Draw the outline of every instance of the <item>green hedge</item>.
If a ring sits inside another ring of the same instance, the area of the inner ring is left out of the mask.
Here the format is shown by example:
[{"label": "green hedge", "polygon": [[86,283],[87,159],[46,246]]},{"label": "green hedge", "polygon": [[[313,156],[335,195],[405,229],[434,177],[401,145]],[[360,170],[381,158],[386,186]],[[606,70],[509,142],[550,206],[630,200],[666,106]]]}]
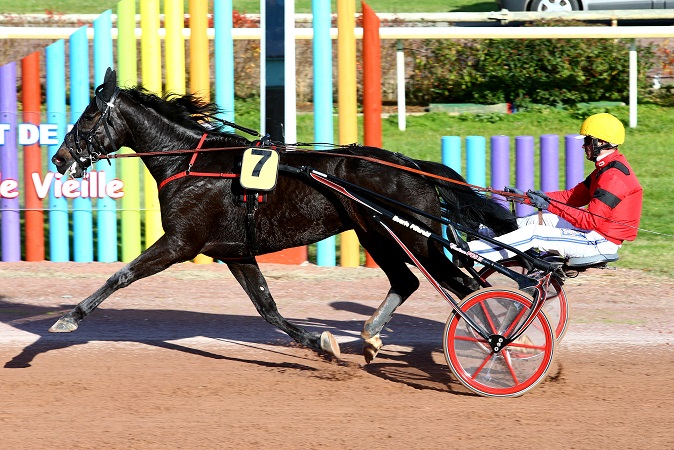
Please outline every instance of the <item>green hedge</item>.
[{"label": "green hedge", "polygon": [[[409,101],[414,104],[445,103],[471,103],[492,104],[509,102],[521,108],[531,104],[555,105],[599,101],[627,101],[629,96],[629,59],[630,39],[490,39],[486,40],[427,40],[419,44],[414,53],[414,70],[409,82]],[[655,51],[652,44],[638,47],[638,83],[640,95],[645,95],[649,87],[646,75],[655,61]],[[564,25],[583,26],[578,23],[563,22]],[[561,25],[557,21],[543,26]]]}]

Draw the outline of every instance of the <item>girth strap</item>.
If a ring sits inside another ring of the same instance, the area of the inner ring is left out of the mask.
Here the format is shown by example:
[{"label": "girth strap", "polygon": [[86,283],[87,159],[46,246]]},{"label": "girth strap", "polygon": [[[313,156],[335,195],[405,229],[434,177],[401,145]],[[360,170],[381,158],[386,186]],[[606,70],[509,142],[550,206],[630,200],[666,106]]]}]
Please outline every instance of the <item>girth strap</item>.
[{"label": "girth strap", "polygon": [[257,236],[256,232],[255,215],[258,205],[258,196],[254,193],[251,195],[247,195],[245,203],[247,211],[246,218],[246,228],[249,245],[249,250],[250,248],[253,257],[257,253],[259,248],[257,244]]}]

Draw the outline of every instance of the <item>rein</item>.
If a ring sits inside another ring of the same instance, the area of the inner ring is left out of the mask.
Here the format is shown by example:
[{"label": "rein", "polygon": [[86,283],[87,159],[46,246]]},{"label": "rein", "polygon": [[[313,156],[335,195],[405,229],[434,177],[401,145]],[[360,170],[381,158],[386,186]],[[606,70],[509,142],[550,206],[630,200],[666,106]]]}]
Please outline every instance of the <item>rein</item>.
[{"label": "rein", "polygon": [[[336,156],[364,160],[370,162],[391,167],[412,173],[467,187],[480,192],[487,192],[514,199],[520,199],[524,200],[528,196],[500,190],[489,187],[483,187],[458,180],[453,179],[398,164],[370,157],[358,155],[347,155],[329,152],[320,152],[321,155]],[[297,149],[294,151],[305,152],[312,152],[309,150]]]},{"label": "rein", "polygon": [[[326,151],[319,151],[304,149],[291,145],[278,145],[274,144],[274,148],[288,151],[308,153],[356,159],[362,160],[395,168],[397,169],[462,186],[468,187],[476,191],[489,193],[499,195],[513,201],[523,202],[528,196],[488,187],[483,187],[458,180],[456,180],[402,165],[370,157],[358,155],[351,155]],[[160,184],[160,188],[170,181],[186,176],[190,174],[197,176],[208,176],[221,177],[225,175],[230,175],[226,177],[234,178],[233,174],[201,173],[189,172],[198,153],[237,150],[244,150],[250,147],[225,147],[201,148],[206,134],[204,134],[196,149],[181,149],[162,151],[101,155],[99,159],[110,159],[134,157],[174,155],[192,153],[194,154],[187,171],[182,172],[166,179]],[[338,148],[347,148],[350,146],[339,146]],[[267,146],[262,144],[261,149]]]},{"label": "rein", "polygon": [[237,150],[244,150],[250,147],[248,146],[242,146],[238,147],[219,147],[207,148],[181,149],[161,151],[145,152],[105,154],[106,155],[101,155],[99,159],[113,159],[134,157],[157,156],[175,155],[198,152],[198,153],[202,153],[218,151]]},{"label": "rein", "polygon": [[[118,149],[113,140],[108,125],[110,118],[111,112],[121,90],[116,85],[116,74],[108,68],[103,84],[96,88],[95,96],[96,104],[101,114],[92,128],[81,136],[79,128],[79,121],[68,135],[72,134],[76,148],[68,147],[69,154],[84,173],[92,163],[104,159],[110,160],[115,158],[153,156],[162,156],[192,153],[192,157],[186,170],[173,175],[161,182],[158,187],[160,189],[171,181],[191,175],[224,178],[238,178],[241,174],[229,173],[192,172],[191,169],[199,153],[206,152],[237,150],[244,150],[250,147],[225,147],[201,148],[207,136],[207,132],[203,134],[196,149],[184,149],[135,153],[116,154]],[[336,148],[348,148],[356,144],[344,145],[339,145],[320,143],[298,143],[291,145],[285,145],[271,141],[269,135],[263,136],[254,130],[246,128],[224,119],[212,117],[222,123],[262,139],[254,141],[253,145],[262,148],[271,147],[279,150],[303,152],[321,155],[358,159],[398,169],[425,177],[443,181],[452,184],[467,187],[477,192],[488,192],[502,197],[513,202],[526,203],[527,195],[487,187],[483,187],[413,168],[367,156],[336,153],[328,151],[302,149],[297,147],[315,145]],[[101,124],[109,142],[113,145],[113,152],[106,152],[104,147],[95,138],[95,132]],[[631,228],[662,235],[671,236],[666,234],[642,229],[626,224],[621,224]],[[620,223],[596,214],[590,213],[595,216],[618,223]],[[86,149],[81,148],[82,137],[86,144]]]},{"label": "rein", "polygon": [[[286,145],[273,143],[273,148],[287,151],[307,153],[318,155],[332,156],[357,159],[391,167],[408,172],[427,177],[470,188],[476,191],[500,195],[509,201],[524,203],[528,196],[490,187],[484,187],[453,179],[394,163],[370,157],[359,155],[351,155],[326,151],[309,150],[297,147],[308,145],[318,145],[309,143],[300,143],[293,145]],[[226,178],[238,178],[240,174],[189,172],[194,162],[198,153],[205,152],[237,150],[244,150],[250,147],[228,147],[200,148],[207,135],[205,133],[196,149],[184,149],[136,153],[116,154],[109,154],[101,155],[99,159],[111,159],[127,157],[157,156],[164,155],[193,153],[188,170],[172,176],[160,183],[159,190],[170,181],[190,175]],[[603,219],[645,232],[672,237],[672,235],[649,230],[615,221],[583,209],[587,213],[597,217]],[[264,148],[271,146],[267,140],[259,147]],[[348,148],[352,145],[335,146],[331,144],[334,148]],[[563,204],[565,204],[554,199],[549,200]]]}]

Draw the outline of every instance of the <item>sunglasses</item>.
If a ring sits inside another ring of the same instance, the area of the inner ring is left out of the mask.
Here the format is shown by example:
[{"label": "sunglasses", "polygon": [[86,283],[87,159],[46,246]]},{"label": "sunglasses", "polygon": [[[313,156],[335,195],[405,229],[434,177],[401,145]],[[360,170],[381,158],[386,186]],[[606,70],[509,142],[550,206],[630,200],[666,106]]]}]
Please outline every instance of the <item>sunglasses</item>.
[{"label": "sunglasses", "polygon": [[594,138],[590,136],[585,136],[584,139],[583,143],[583,147],[591,147],[593,142],[593,140]]}]

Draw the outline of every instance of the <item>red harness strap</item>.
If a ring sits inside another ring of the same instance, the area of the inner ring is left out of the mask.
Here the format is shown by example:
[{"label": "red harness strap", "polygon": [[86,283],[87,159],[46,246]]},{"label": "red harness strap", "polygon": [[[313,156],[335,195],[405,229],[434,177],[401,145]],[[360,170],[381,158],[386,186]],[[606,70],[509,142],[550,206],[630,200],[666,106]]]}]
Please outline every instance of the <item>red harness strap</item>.
[{"label": "red harness strap", "polygon": [[175,180],[188,176],[202,176],[206,177],[229,178],[237,178],[241,176],[239,174],[229,173],[220,173],[198,172],[192,172],[191,169],[194,163],[205,140],[207,136],[205,132],[202,136],[200,141],[193,154],[187,169],[186,171],[180,172],[169,177],[161,182],[158,187],[158,190],[160,190],[168,183]]}]

